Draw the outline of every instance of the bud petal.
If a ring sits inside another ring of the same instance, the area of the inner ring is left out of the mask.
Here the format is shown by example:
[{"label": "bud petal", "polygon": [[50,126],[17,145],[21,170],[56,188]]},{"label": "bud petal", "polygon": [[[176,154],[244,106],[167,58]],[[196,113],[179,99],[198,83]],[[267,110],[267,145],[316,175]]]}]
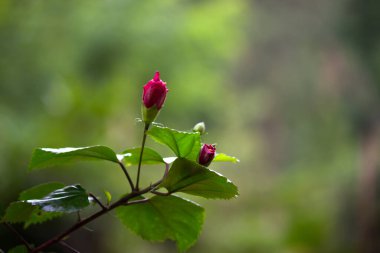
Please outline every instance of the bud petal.
[{"label": "bud petal", "polygon": [[193,131],[195,132],[199,132],[201,135],[205,134],[206,130],[206,127],[204,122],[200,122],[198,123],[193,127]]},{"label": "bud petal", "polygon": [[165,83],[160,78],[160,73],[156,72],[153,79],[148,82],[148,83],[144,85],[143,90],[142,100],[143,104],[142,112],[143,116],[143,120],[147,123],[151,123],[156,117],[159,111],[162,107],[166,98],[166,93],[167,95],[168,90]]},{"label": "bud petal", "polygon": [[207,167],[207,165],[208,167],[214,158],[215,156],[215,153],[216,149],[214,145],[208,144],[203,144],[203,145],[200,152],[198,161],[199,163],[200,164]]}]

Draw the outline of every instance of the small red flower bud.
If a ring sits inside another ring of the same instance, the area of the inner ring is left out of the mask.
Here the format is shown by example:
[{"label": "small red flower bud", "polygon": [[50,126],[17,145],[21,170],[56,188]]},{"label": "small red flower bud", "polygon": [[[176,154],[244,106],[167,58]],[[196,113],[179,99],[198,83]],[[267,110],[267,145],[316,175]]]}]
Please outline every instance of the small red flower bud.
[{"label": "small red flower bud", "polygon": [[166,86],[166,83],[161,80],[159,74],[160,76],[160,72],[156,72],[154,78],[151,80],[144,86],[142,99],[144,104],[146,108],[150,108],[154,106],[155,105],[156,106],[158,110],[160,110],[165,100],[168,90]]},{"label": "small red flower bud", "polygon": [[200,152],[198,161],[199,163],[200,164],[207,167],[207,165],[208,167],[214,158],[215,156],[215,153],[216,149],[214,145],[208,144],[203,144],[203,145]]},{"label": "small red flower bud", "polygon": [[143,88],[142,103],[143,101],[142,107],[142,111],[143,119],[146,124],[149,124],[154,121],[163,105],[164,101],[165,101],[168,90],[166,86],[166,83],[161,80],[159,76],[161,74],[158,72],[156,72],[154,78],[147,83]]}]

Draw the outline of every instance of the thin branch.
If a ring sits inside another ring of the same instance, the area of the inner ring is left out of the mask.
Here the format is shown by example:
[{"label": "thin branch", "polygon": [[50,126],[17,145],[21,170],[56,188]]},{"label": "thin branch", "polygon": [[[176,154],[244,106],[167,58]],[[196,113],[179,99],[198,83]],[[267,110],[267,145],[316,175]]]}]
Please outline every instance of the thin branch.
[{"label": "thin branch", "polygon": [[139,160],[137,173],[136,186],[135,190],[139,191],[139,185],[140,173],[144,149],[147,135],[147,132],[150,126],[150,123],[145,123],[144,131],[143,136],[141,148]]},{"label": "thin branch", "polygon": [[111,205],[107,209],[103,209],[84,219],[76,223],[68,229],[60,234],[46,241],[34,249],[29,251],[31,253],[36,253],[41,251],[54,244],[60,242],[64,238],[97,218],[120,206],[127,204],[128,205],[140,203],[144,201],[132,201],[128,203],[129,200],[142,195],[149,192],[154,188],[158,186],[162,181],[162,179],[155,183],[150,186],[143,189],[139,191],[134,191],[130,193],[124,197],[120,199]]},{"label": "thin branch", "polygon": [[29,252],[30,251],[32,250],[32,247],[30,245],[16,229],[8,223],[7,222],[3,222],[4,226],[8,228],[11,232],[15,234],[21,242],[25,245]]},{"label": "thin branch", "polygon": [[127,178],[130,185],[132,192],[134,189],[134,185],[132,180],[125,166],[122,162],[117,163],[119,164],[124,173]]},{"label": "thin branch", "polygon": [[77,222],[80,222],[82,219],[80,213],[80,211],[75,212],[77,213]]},{"label": "thin branch", "polygon": [[144,194],[150,192],[155,189],[160,185],[167,175],[168,170],[169,168],[169,164],[166,164],[166,167],[164,175],[161,179],[147,187],[141,190],[133,191],[117,201],[109,206],[108,208],[101,210],[86,218],[79,221],[75,224],[65,231],[46,241],[37,247],[33,249],[29,249],[29,253],[37,253],[41,251],[54,244],[59,242],[66,237],[77,230],[83,227],[87,224],[99,217],[103,215],[120,206],[127,205],[131,205],[135,204],[144,203],[150,199],[144,199],[140,200],[128,201],[136,197]]},{"label": "thin branch", "polygon": [[60,241],[59,243],[66,248],[70,250],[75,253],[81,253],[79,251],[75,249],[71,246],[65,242],[64,241]]},{"label": "thin branch", "polygon": [[106,209],[108,208],[106,207],[105,207],[95,195],[91,193],[89,193],[89,196],[91,196],[103,210]]},{"label": "thin branch", "polygon": [[137,204],[144,203],[150,200],[148,199],[144,198],[146,199],[135,200],[130,202],[125,203],[124,206]]},{"label": "thin branch", "polygon": [[161,192],[157,192],[159,191],[152,190],[151,193],[161,196],[168,196],[172,193],[166,192],[167,193]]}]

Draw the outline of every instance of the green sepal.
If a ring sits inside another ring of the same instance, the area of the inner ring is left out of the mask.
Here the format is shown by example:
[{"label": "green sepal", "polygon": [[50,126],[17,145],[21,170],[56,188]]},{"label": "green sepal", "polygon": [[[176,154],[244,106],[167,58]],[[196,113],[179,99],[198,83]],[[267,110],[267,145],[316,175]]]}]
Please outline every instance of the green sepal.
[{"label": "green sepal", "polygon": [[156,106],[157,105],[154,105],[150,108],[146,108],[146,107],[143,103],[142,105],[142,117],[145,124],[150,124],[155,120],[159,113],[159,111]]}]

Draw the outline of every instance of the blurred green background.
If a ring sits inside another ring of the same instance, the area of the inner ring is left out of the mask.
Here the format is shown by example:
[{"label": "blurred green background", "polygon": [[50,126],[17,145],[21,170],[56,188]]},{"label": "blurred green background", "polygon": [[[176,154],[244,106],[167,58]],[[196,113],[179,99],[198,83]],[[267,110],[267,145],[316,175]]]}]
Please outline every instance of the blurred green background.
[{"label": "blurred green background", "polygon": [[[206,201],[191,197],[206,207],[206,221],[198,242],[189,252],[296,253],[380,252],[379,188],[380,114],[380,1],[326,0],[313,1],[291,0],[246,0],[192,1],[188,0],[144,1],[120,0],[95,1],[49,0],[20,1],[0,0],[0,202],[3,207],[16,199],[21,190],[45,181],[61,181],[67,184],[79,183],[99,196],[105,188],[116,197],[125,192],[128,186],[119,168],[108,163],[82,163],[28,173],[27,168],[33,149],[39,147],[85,146],[99,144],[107,145],[119,151],[140,144],[142,125],[135,120],[140,117],[141,87],[159,70],[170,91],[158,121],[172,128],[188,130],[197,122],[205,121],[208,132],[205,141],[218,144],[218,150],[239,157],[241,161],[239,165],[213,164],[212,168],[227,176],[239,186],[240,197],[230,201]],[[111,214],[98,220],[68,239],[69,243],[81,252],[177,252],[174,243],[154,244],[144,241],[130,232]],[[22,232],[30,242],[38,243],[67,227],[77,218],[68,216]],[[1,226],[0,231],[0,249],[6,250],[19,242]],[[144,167],[142,176],[160,175],[163,169],[154,167]],[[68,252],[59,247],[53,247],[54,252]],[[159,147],[150,140],[148,146]],[[166,148],[161,151],[170,154]]]}]

